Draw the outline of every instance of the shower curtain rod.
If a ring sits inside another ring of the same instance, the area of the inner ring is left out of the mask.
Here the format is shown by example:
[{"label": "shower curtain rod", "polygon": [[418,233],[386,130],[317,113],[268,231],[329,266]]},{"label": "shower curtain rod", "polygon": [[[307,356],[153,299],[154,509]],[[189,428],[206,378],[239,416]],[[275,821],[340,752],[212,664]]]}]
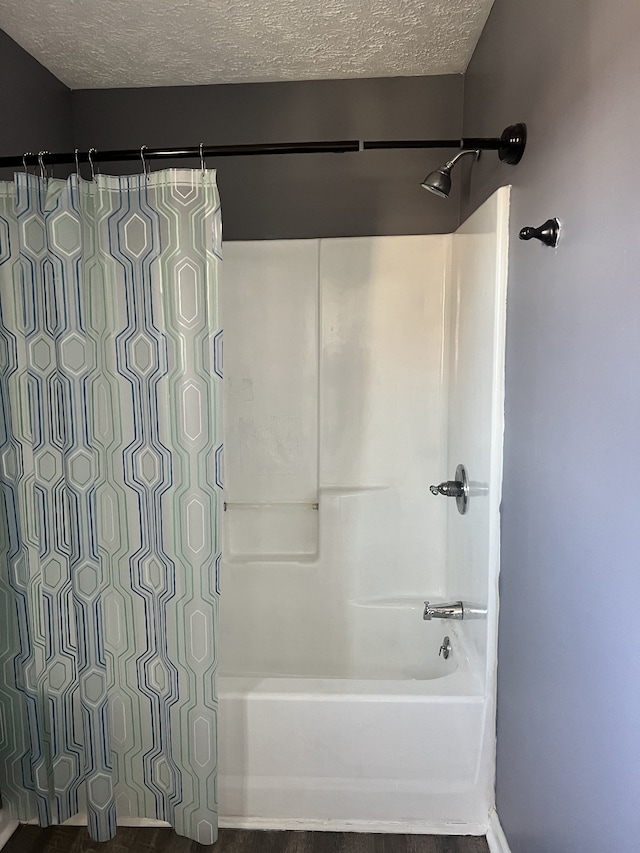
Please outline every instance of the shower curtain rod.
[{"label": "shower curtain rod", "polygon": [[14,167],[40,165],[55,165],[81,163],[117,162],[158,159],[191,159],[242,156],[292,154],[346,153],[368,150],[397,149],[429,149],[436,148],[496,150],[500,151],[504,144],[504,138],[478,138],[468,137],[436,140],[349,140],[314,142],[294,142],[204,146],[180,148],[149,148],[113,150],[98,150],[52,153],[48,151],[7,156],[0,156],[0,167]]}]

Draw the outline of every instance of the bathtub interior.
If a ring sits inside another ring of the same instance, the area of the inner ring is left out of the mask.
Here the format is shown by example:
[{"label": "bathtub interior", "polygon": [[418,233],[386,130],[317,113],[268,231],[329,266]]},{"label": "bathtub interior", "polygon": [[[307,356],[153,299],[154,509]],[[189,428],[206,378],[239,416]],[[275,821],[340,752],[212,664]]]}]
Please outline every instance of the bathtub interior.
[{"label": "bathtub interior", "polygon": [[[417,598],[415,608],[409,602],[403,608],[350,605],[354,609],[350,617],[352,638],[349,643],[350,655],[340,654],[324,657],[321,649],[314,655],[309,655],[309,644],[295,653],[287,649],[288,637],[287,632],[278,632],[278,636],[261,648],[255,644],[247,644],[235,650],[234,656],[226,655],[226,663],[220,670],[220,676],[233,676],[329,679],[433,680],[450,675],[464,658],[455,630],[437,623],[423,626]],[[450,636],[452,649],[458,645],[457,653],[451,652],[446,660],[438,652],[445,636]]]}]

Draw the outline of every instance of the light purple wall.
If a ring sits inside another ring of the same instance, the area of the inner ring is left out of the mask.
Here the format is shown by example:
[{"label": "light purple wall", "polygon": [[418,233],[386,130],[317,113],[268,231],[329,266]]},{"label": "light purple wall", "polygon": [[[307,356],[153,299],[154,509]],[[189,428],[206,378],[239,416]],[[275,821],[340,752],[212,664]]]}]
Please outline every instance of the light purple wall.
[{"label": "light purple wall", "polygon": [[[13,155],[17,152],[48,150],[53,151],[68,150],[72,143],[71,98],[70,90],[11,39],[4,31],[0,31],[0,154]],[[14,170],[0,170],[0,178],[10,178]]]},{"label": "light purple wall", "polygon": [[[499,657],[497,807],[513,853],[613,853],[640,849],[640,403],[640,163],[635,147],[640,136],[640,4],[635,0],[497,0],[465,79],[465,134],[489,134],[516,120],[528,123],[530,136],[524,159],[517,168],[501,166],[489,155],[474,167],[468,212],[501,183],[513,183],[507,346],[506,432]],[[564,222],[563,238],[557,251],[517,240],[518,229],[556,215]]]}]

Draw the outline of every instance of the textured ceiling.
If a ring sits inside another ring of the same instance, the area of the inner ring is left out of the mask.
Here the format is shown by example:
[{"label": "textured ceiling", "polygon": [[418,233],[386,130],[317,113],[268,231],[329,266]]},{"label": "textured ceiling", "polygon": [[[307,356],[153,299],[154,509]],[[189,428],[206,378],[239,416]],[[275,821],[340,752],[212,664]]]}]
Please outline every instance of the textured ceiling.
[{"label": "textured ceiling", "polygon": [[0,27],[71,88],[129,87],[363,77],[406,76],[464,72],[494,0],[31,0],[29,0],[1,0]]}]

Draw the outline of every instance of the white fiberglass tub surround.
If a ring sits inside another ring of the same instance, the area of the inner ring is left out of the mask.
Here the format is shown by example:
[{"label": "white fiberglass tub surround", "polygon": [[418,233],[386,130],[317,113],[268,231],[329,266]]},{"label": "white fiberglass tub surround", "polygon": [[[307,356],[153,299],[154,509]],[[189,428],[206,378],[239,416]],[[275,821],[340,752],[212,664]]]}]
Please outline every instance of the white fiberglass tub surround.
[{"label": "white fiberglass tub surround", "polygon": [[[233,243],[226,246],[224,279],[226,419],[225,472],[225,559],[222,571],[219,750],[219,795],[222,826],[374,829],[392,831],[484,833],[493,801],[495,676],[508,189],[501,189],[453,235]],[[457,462],[466,464],[473,490],[468,515],[458,516],[453,501],[429,494],[429,484],[452,478]],[[435,601],[461,599],[474,607],[474,619],[422,621],[423,599]],[[445,634],[453,647],[448,661],[438,654]]]}]

